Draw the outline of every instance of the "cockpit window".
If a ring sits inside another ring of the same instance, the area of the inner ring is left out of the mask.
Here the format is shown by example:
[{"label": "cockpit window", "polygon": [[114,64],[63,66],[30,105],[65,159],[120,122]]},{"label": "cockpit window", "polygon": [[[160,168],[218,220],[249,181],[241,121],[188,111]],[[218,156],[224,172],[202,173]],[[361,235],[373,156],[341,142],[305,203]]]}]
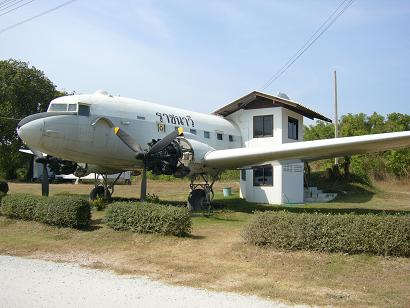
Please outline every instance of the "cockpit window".
[{"label": "cockpit window", "polygon": [[83,116],[89,116],[90,114],[90,106],[86,105],[79,104],[78,109],[78,115]]},{"label": "cockpit window", "polygon": [[63,112],[67,111],[67,104],[60,104],[54,103],[50,105],[49,110],[49,111],[58,112]]},{"label": "cockpit window", "polygon": [[76,112],[77,110],[77,104],[69,104],[68,107],[68,111],[71,112]]}]

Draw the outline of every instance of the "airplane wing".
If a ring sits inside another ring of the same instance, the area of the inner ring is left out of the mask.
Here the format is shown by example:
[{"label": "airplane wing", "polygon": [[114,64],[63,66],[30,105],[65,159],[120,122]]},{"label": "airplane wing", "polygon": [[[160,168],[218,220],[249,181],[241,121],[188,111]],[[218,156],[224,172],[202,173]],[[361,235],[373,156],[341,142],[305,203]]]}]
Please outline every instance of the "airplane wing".
[{"label": "airplane wing", "polygon": [[303,161],[309,161],[327,158],[381,151],[398,148],[410,147],[410,131],[399,132],[339,138],[289,143],[266,147],[246,148],[241,148],[222,150],[217,150],[207,153],[204,158],[205,166],[224,169],[241,168],[250,167],[256,165],[260,165],[266,162],[276,160],[282,160],[299,159]]}]

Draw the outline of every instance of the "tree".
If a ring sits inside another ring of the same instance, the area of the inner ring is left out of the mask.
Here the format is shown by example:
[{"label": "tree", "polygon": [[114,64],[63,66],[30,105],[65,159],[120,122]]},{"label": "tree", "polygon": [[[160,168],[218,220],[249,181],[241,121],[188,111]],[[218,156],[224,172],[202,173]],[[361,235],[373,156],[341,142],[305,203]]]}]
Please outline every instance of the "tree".
[{"label": "tree", "polygon": [[[401,150],[392,150],[381,153],[366,154],[349,157],[345,157],[342,163],[345,175],[349,175],[349,167],[355,173],[366,177],[370,174],[374,177],[382,180],[386,173],[389,173],[399,177],[404,176],[409,176],[410,172],[410,149],[403,149]],[[410,115],[398,113],[394,113],[388,114],[386,118],[379,114],[375,113],[369,116],[363,113],[357,114],[349,114],[342,117],[340,123],[340,135],[344,137],[349,136],[357,136],[362,135],[410,130]],[[313,140],[330,138],[334,138],[333,125],[319,120],[316,125],[305,126],[305,140]],[[329,160],[324,160],[315,164],[321,169],[330,167],[333,161]]]},{"label": "tree", "polygon": [[49,102],[55,98],[60,96],[64,93],[57,91],[55,85],[45,76],[43,72],[25,62],[10,59],[0,61],[0,114],[2,118],[0,118],[0,177],[4,177],[8,179],[14,179],[16,176],[16,170],[26,164],[30,160],[29,156],[21,154],[18,150],[21,146],[21,142],[16,133],[16,128],[18,121],[4,118],[4,117],[19,119],[34,113],[45,111]]}]

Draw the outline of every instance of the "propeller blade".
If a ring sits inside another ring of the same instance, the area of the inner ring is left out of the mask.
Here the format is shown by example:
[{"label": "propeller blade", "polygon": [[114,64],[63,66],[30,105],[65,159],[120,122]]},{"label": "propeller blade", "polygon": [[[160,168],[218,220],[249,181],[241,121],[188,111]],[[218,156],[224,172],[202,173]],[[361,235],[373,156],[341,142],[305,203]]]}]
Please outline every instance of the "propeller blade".
[{"label": "propeller blade", "polygon": [[132,150],[137,153],[139,153],[143,152],[141,146],[129,135],[123,130],[122,131],[119,127],[115,127],[114,130],[115,134],[120,138],[122,142],[126,145]]},{"label": "propeller blade", "polygon": [[178,129],[174,131],[167,135],[152,146],[150,150],[148,151],[147,155],[153,154],[157,153],[161,151],[169,145],[176,137],[184,135],[183,134],[183,129],[184,128],[180,127]]},{"label": "propeller blade", "polygon": [[141,180],[141,190],[140,201],[143,202],[144,202],[146,198],[147,186],[147,176],[146,174],[147,170],[145,162],[144,161],[143,173],[142,171]]},{"label": "propeller blade", "polygon": [[43,165],[42,182],[42,196],[48,196],[49,194],[49,180],[48,175],[47,162],[45,161],[41,164]]}]

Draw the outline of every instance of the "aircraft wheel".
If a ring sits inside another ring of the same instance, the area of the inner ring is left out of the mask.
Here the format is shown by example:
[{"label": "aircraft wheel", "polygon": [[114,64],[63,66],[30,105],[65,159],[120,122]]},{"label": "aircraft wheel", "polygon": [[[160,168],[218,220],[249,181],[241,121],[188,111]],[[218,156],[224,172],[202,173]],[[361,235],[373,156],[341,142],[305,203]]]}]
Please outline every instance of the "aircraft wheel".
[{"label": "aircraft wheel", "polygon": [[207,201],[206,194],[205,190],[201,189],[194,189],[190,194],[188,200],[188,208],[193,211],[195,211],[208,210],[208,206]]},{"label": "aircraft wheel", "polygon": [[2,193],[7,194],[8,190],[9,192],[9,187],[7,182],[5,181],[0,181],[0,192],[4,192]]},{"label": "aircraft wheel", "polygon": [[[102,186],[96,186],[96,187],[92,189],[89,195],[89,199],[92,201],[97,199],[100,198],[100,199],[104,199],[104,187]],[[109,190],[108,193],[108,199],[112,198],[111,197]]]}]

